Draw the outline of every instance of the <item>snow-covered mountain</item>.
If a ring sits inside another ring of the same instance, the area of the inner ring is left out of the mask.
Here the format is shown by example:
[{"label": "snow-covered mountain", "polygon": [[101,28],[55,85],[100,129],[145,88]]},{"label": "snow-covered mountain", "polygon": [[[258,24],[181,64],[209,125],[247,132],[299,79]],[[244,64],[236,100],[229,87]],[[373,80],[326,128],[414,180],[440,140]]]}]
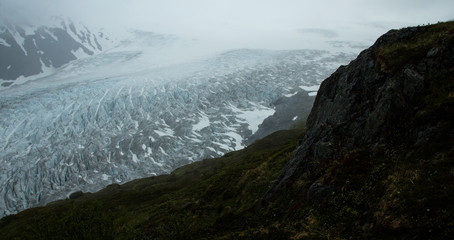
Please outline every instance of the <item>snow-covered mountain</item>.
[{"label": "snow-covered mountain", "polygon": [[43,75],[72,61],[101,52],[106,44],[109,43],[109,39],[103,32],[91,32],[87,27],[82,24],[77,24],[69,20],[65,20],[61,18],[54,18],[50,24],[44,26],[29,24],[16,24],[7,22],[0,26],[0,85],[7,87],[27,79],[27,77],[33,76],[39,74]]},{"label": "snow-covered mountain", "polygon": [[[72,30],[71,24],[62,23],[62,28],[39,28],[34,32],[15,27],[16,35],[23,38],[4,38],[3,49],[15,48],[15,52],[32,55],[28,42],[33,42],[32,46],[41,46],[35,38],[47,39],[51,43],[50,50],[59,45],[49,39],[67,39],[66,35],[72,36],[62,56],[70,53],[75,57],[61,65],[50,65],[56,70],[30,80],[0,88],[0,217],[62,198],[75,191],[94,191],[113,183],[121,183],[137,178],[168,173],[178,167],[191,162],[218,156],[244,147],[263,120],[275,112],[275,104],[300,92],[308,86],[317,85],[340,65],[348,62],[354,55],[312,50],[276,51],[243,49],[220,52],[209,57],[197,47],[191,48],[196,42],[183,40],[175,36],[139,31],[130,32],[129,38],[124,38],[117,47],[101,52],[96,43],[103,36],[90,34],[87,29],[82,31]],[[38,59],[42,66],[58,63],[42,51]],[[11,27],[4,28],[1,36],[13,35]],[[76,58],[77,50],[85,54],[98,53],[88,57]],[[17,44],[20,39],[25,39],[23,44]]]}]

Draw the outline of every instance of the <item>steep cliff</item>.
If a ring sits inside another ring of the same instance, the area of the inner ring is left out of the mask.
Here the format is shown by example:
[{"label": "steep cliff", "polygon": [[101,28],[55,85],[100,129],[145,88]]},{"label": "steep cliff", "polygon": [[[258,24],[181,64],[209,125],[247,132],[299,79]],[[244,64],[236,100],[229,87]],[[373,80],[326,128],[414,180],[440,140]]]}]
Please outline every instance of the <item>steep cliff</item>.
[{"label": "steep cliff", "polygon": [[[453,121],[452,109],[454,62],[454,31],[453,22],[426,27],[415,27],[391,31],[379,38],[373,46],[363,52],[347,66],[341,67],[322,83],[311,112],[307,121],[307,133],[301,140],[291,160],[266,196],[265,201],[271,200],[280,192],[299,178],[308,179],[320,167],[341,158],[348,152],[361,147],[366,147],[372,152],[385,145],[403,144],[407,147],[417,147],[445,137],[452,141],[453,134],[452,119]],[[434,106],[426,101],[436,97],[443,98]]]}]

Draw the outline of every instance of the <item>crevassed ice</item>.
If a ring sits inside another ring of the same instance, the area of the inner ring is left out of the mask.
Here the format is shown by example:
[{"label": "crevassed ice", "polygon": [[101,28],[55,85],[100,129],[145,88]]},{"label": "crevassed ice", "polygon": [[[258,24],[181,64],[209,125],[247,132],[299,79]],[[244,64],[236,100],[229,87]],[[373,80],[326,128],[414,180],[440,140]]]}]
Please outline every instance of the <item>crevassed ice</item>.
[{"label": "crevassed ice", "polygon": [[[111,183],[120,183],[137,178],[168,173],[179,166],[202,159],[221,155],[229,151],[238,150],[244,147],[243,141],[255,131],[262,120],[273,113],[272,103],[287,94],[295,92],[299,85],[316,85],[334,69],[320,67],[317,63],[321,61],[335,61],[342,64],[349,60],[344,54],[339,56],[319,51],[285,51],[279,52],[242,50],[231,52],[187,66],[171,66],[161,69],[124,72],[128,68],[127,61],[135,56],[130,53],[114,53],[76,61],[58,72],[42,79],[0,92],[0,215],[2,216],[64,197],[77,190],[95,191]],[[121,65],[122,72],[116,72],[115,67]]]}]

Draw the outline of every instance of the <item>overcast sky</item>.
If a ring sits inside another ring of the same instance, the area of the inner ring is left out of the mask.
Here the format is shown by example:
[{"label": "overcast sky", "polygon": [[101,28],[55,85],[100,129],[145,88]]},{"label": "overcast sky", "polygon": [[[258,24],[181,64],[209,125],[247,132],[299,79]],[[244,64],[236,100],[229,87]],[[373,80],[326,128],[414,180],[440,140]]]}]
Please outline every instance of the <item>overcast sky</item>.
[{"label": "overcast sky", "polygon": [[0,0],[0,16],[7,16],[17,21],[26,21],[39,22],[51,15],[63,15],[84,23],[88,26],[104,27],[112,32],[132,28],[170,34],[209,39],[246,47],[271,48],[281,49],[290,48],[305,48],[305,45],[316,44],[321,40],[327,42],[352,41],[369,44],[389,29],[413,25],[419,25],[454,19],[454,0],[287,0]]}]

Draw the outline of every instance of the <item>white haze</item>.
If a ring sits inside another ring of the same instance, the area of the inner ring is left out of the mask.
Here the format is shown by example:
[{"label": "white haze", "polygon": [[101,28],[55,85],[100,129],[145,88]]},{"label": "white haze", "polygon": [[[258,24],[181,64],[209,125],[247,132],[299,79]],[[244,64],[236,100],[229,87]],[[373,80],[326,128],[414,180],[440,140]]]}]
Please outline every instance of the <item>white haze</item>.
[{"label": "white haze", "polygon": [[367,47],[379,36],[391,28],[399,28],[411,25],[419,25],[452,19],[454,15],[454,0],[403,0],[399,1],[391,0],[323,0],[317,1],[295,0],[131,0],[0,0],[0,18],[7,18],[17,21],[38,23],[45,20],[51,15],[68,16],[91,27],[102,28],[120,36],[126,29],[136,29],[164,34],[171,34],[201,41],[206,47],[223,48],[302,49],[306,48],[329,49],[333,43],[352,42],[359,48]]}]

